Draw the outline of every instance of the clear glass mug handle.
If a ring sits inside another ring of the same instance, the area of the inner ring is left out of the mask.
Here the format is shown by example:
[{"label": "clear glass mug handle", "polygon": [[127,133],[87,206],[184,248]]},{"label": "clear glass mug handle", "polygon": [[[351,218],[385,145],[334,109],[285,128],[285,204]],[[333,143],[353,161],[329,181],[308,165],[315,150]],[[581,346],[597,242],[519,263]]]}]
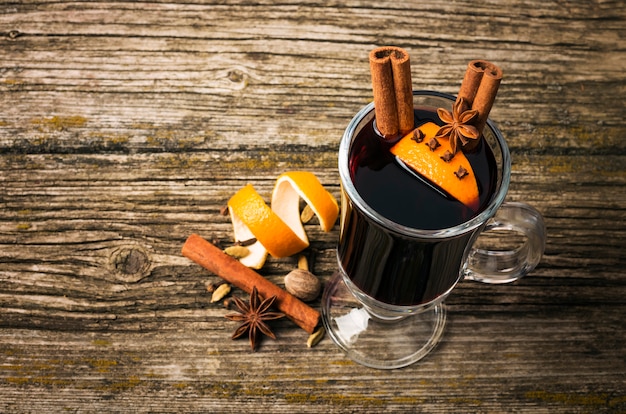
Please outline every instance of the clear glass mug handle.
[{"label": "clear glass mug handle", "polygon": [[541,259],[545,249],[546,230],[542,215],[535,209],[527,204],[516,202],[505,202],[500,207],[494,217],[490,219],[470,249],[463,271],[466,279],[474,280],[488,283],[506,283],[514,281],[522,277],[534,269]]}]

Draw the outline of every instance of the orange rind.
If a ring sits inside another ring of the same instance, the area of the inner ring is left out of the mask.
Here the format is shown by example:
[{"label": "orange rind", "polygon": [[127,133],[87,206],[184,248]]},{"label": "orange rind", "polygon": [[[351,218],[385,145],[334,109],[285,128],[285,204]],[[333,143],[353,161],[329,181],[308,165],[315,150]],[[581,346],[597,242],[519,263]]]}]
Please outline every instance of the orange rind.
[{"label": "orange rind", "polygon": [[[453,154],[448,138],[438,138],[438,146],[432,150],[428,144],[436,135],[440,127],[432,122],[428,122],[416,128],[423,134],[420,142],[414,138],[414,130],[398,141],[391,149],[391,153],[406,165],[440,189],[476,212],[479,206],[479,197],[477,181],[470,163],[462,152],[458,151],[448,162],[444,160],[446,152]],[[461,166],[467,173],[464,177],[459,178],[457,174]]]},{"label": "orange rind", "polygon": [[250,253],[239,260],[245,265],[259,270],[264,264],[268,254],[277,258],[290,256],[299,252],[309,246],[309,241],[300,217],[300,197],[306,202],[318,218],[322,230],[329,232],[336,222],[339,210],[337,200],[322,185],[314,174],[304,171],[293,171],[282,174],[277,178],[272,195],[271,209],[249,183],[227,201],[236,241],[256,239],[254,243],[248,246]]},{"label": "orange rind", "polygon": [[271,204],[273,210],[289,224],[292,229],[295,227],[301,227],[299,205],[299,198],[302,198],[310,207],[318,218],[322,230],[326,232],[330,231],[334,225],[338,215],[339,207],[336,200],[322,185],[316,176],[310,172],[302,171],[293,171],[282,174],[278,177],[273,191]]}]

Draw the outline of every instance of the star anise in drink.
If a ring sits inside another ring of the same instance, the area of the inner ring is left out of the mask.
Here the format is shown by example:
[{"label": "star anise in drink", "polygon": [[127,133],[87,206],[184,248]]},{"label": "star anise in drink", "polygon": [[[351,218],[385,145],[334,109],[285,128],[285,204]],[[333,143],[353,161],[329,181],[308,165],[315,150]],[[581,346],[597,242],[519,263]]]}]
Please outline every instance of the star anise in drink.
[{"label": "star anise in drink", "polygon": [[232,298],[239,313],[225,315],[225,318],[242,323],[236,330],[232,336],[232,339],[236,339],[248,332],[251,348],[255,352],[261,334],[265,334],[273,339],[277,339],[265,321],[278,319],[286,316],[282,313],[269,311],[276,299],[275,295],[262,301],[256,287],[254,287],[248,304],[239,298],[234,296]]},{"label": "star anise in drink", "polygon": [[466,145],[471,140],[475,140],[479,138],[480,134],[476,127],[470,124],[477,118],[478,110],[465,110],[466,104],[464,98],[458,98],[453,105],[453,112],[451,113],[447,110],[443,108],[437,108],[438,117],[447,124],[441,127],[434,138],[448,138],[451,149],[454,155],[460,147]]}]

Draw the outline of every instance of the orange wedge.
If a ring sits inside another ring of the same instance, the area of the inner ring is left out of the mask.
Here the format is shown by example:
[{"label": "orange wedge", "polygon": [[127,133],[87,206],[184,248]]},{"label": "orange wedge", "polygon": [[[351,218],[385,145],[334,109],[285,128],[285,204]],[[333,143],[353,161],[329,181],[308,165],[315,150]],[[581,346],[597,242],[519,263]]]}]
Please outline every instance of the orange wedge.
[{"label": "orange wedge", "polygon": [[[479,203],[478,185],[472,167],[463,153],[459,150],[450,161],[446,162],[441,158],[447,151],[452,152],[447,138],[438,139],[440,146],[433,150],[426,144],[434,138],[440,127],[430,121],[417,128],[424,134],[423,141],[418,143],[413,139],[414,135],[413,131],[405,136],[390,149],[392,153],[409,167],[456,199],[475,211],[478,209]],[[455,173],[462,166],[469,174],[459,179]]]},{"label": "orange wedge", "polygon": [[300,218],[300,198],[304,199],[318,217],[321,226],[324,231],[330,231],[334,225],[338,215],[339,208],[335,199],[322,185],[312,173],[299,171],[285,173],[278,177],[272,196],[271,209],[263,199],[250,184],[242,188],[229,200],[228,206],[235,235],[235,240],[240,241],[256,239],[256,242],[248,246],[250,254],[240,259],[241,263],[251,268],[260,269],[265,262],[268,253],[274,257],[284,257],[292,255],[308,247],[309,241]]}]

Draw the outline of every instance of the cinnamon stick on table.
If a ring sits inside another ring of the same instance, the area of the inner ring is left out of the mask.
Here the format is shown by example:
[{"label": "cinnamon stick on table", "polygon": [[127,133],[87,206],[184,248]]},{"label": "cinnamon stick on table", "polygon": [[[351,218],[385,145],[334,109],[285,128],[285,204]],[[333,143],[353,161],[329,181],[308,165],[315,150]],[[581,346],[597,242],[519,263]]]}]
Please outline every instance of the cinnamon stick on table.
[{"label": "cinnamon stick on table", "polygon": [[392,138],[400,134],[405,134],[414,129],[414,120],[412,86],[410,60],[408,53],[399,47],[386,46],[372,50],[369,56],[376,120],[376,125],[380,133],[387,139]]},{"label": "cinnamon stick on table", "polygon": [[[499,86],[503,76],[501,69],[493,63],[483,60],[472,60],[468,65],[457,99],[463,98],[467,104],[468,107],[462,110],[472,109],[478,111],[478,115],[474,125],[481,135],[487,121],[488,117],[494,103]],[[465,150],[471,150],[478,144],[479,140],[471,140],[462,148]]]},{"label": "cinnamon stick on table", "polygon": [[319,312],[304,303],[278,286],[274,284],[256,272],[241,263],[198,235],[192,234],[183,245],[182,254],[233,285],[249,293],[256,287],[260,295],[264,298],[276,296],[275,304],[278,309],[304,330],[312,335],[319,322],[320,316]]}]

